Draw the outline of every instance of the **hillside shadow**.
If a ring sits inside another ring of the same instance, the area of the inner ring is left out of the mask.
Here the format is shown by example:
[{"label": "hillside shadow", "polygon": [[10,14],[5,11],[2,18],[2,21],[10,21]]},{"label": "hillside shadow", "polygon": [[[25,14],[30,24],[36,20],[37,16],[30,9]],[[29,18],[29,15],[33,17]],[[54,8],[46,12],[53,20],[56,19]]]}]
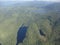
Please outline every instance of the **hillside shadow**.
[{"label": "hillside shadow", "polygon": [[2,45],[1,42],[0,45]]}]

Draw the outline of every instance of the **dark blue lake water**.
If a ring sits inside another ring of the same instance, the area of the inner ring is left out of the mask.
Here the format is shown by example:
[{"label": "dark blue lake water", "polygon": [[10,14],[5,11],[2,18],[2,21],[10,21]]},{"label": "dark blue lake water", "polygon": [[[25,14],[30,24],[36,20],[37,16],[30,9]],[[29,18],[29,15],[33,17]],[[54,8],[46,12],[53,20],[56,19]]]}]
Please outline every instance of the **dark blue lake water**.
[{"label": "dark blue lake water", "polygon": [[26,36],[27,28],[29,28],[25,26],[21,26],[18,31],[17,34],[17,44],[15,45],[18,45],[18,43],[23,43],[23,41]]}]

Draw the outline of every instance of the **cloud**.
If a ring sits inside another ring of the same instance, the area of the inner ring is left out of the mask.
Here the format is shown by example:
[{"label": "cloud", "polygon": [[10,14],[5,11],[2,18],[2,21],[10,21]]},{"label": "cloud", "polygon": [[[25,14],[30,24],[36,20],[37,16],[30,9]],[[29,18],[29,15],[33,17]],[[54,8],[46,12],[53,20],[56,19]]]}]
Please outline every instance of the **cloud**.
[{"label": "cloud", "polygon": [[37,0],[40,1],[47,1],[56,2],[60,2],[60,0]]},{"label": "cloud", "polygon": [[60,2],[60,0],[0,0],[1,1],[47,1],[56,2]]},{"label": "cloud", "polygon": [[0,0],[1,1],[35,1],[33,0]]}]

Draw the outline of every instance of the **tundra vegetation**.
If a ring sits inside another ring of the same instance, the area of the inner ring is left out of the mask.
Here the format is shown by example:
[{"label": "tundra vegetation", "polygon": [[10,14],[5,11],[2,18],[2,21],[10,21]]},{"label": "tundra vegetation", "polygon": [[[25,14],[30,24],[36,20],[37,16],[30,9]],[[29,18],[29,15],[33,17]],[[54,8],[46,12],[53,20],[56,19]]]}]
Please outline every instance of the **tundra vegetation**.
[{"label": "tundra vegetation", "polygon": [[[17,2],[17,4],[10,6],[12,5],[8,6],[1,6],[0,4],[0,45],[16,45],[17,41],[18,41],[17,38],[17,37],[19,29],[21,30],[25,30],[24,29],[26,28],[22,29],[20,29],[22,26],[23,23],[23,27],[26,26],[24,27],[28,27],[26,33],[22,32],[24,33],[21,34],[21,31],[20,31],[19,35],[20,34],[18,37],[18,38],[21,37],[22,38],[21,35],[24,35],[26,36],[22,37],[25,39],[22,39],[24,41],[18,44],[19,45],[60,45],[60,10],[59,6],[60,8],[60,3],[55,3],[47,5],[43,5],[39,3],[41,2],[34,3],[30,3],[30,2],[27,4],[23,3],[26,5],[21,5],[23,4],[19,5]],[[21,41],[20,39],[19,41]]]}]

